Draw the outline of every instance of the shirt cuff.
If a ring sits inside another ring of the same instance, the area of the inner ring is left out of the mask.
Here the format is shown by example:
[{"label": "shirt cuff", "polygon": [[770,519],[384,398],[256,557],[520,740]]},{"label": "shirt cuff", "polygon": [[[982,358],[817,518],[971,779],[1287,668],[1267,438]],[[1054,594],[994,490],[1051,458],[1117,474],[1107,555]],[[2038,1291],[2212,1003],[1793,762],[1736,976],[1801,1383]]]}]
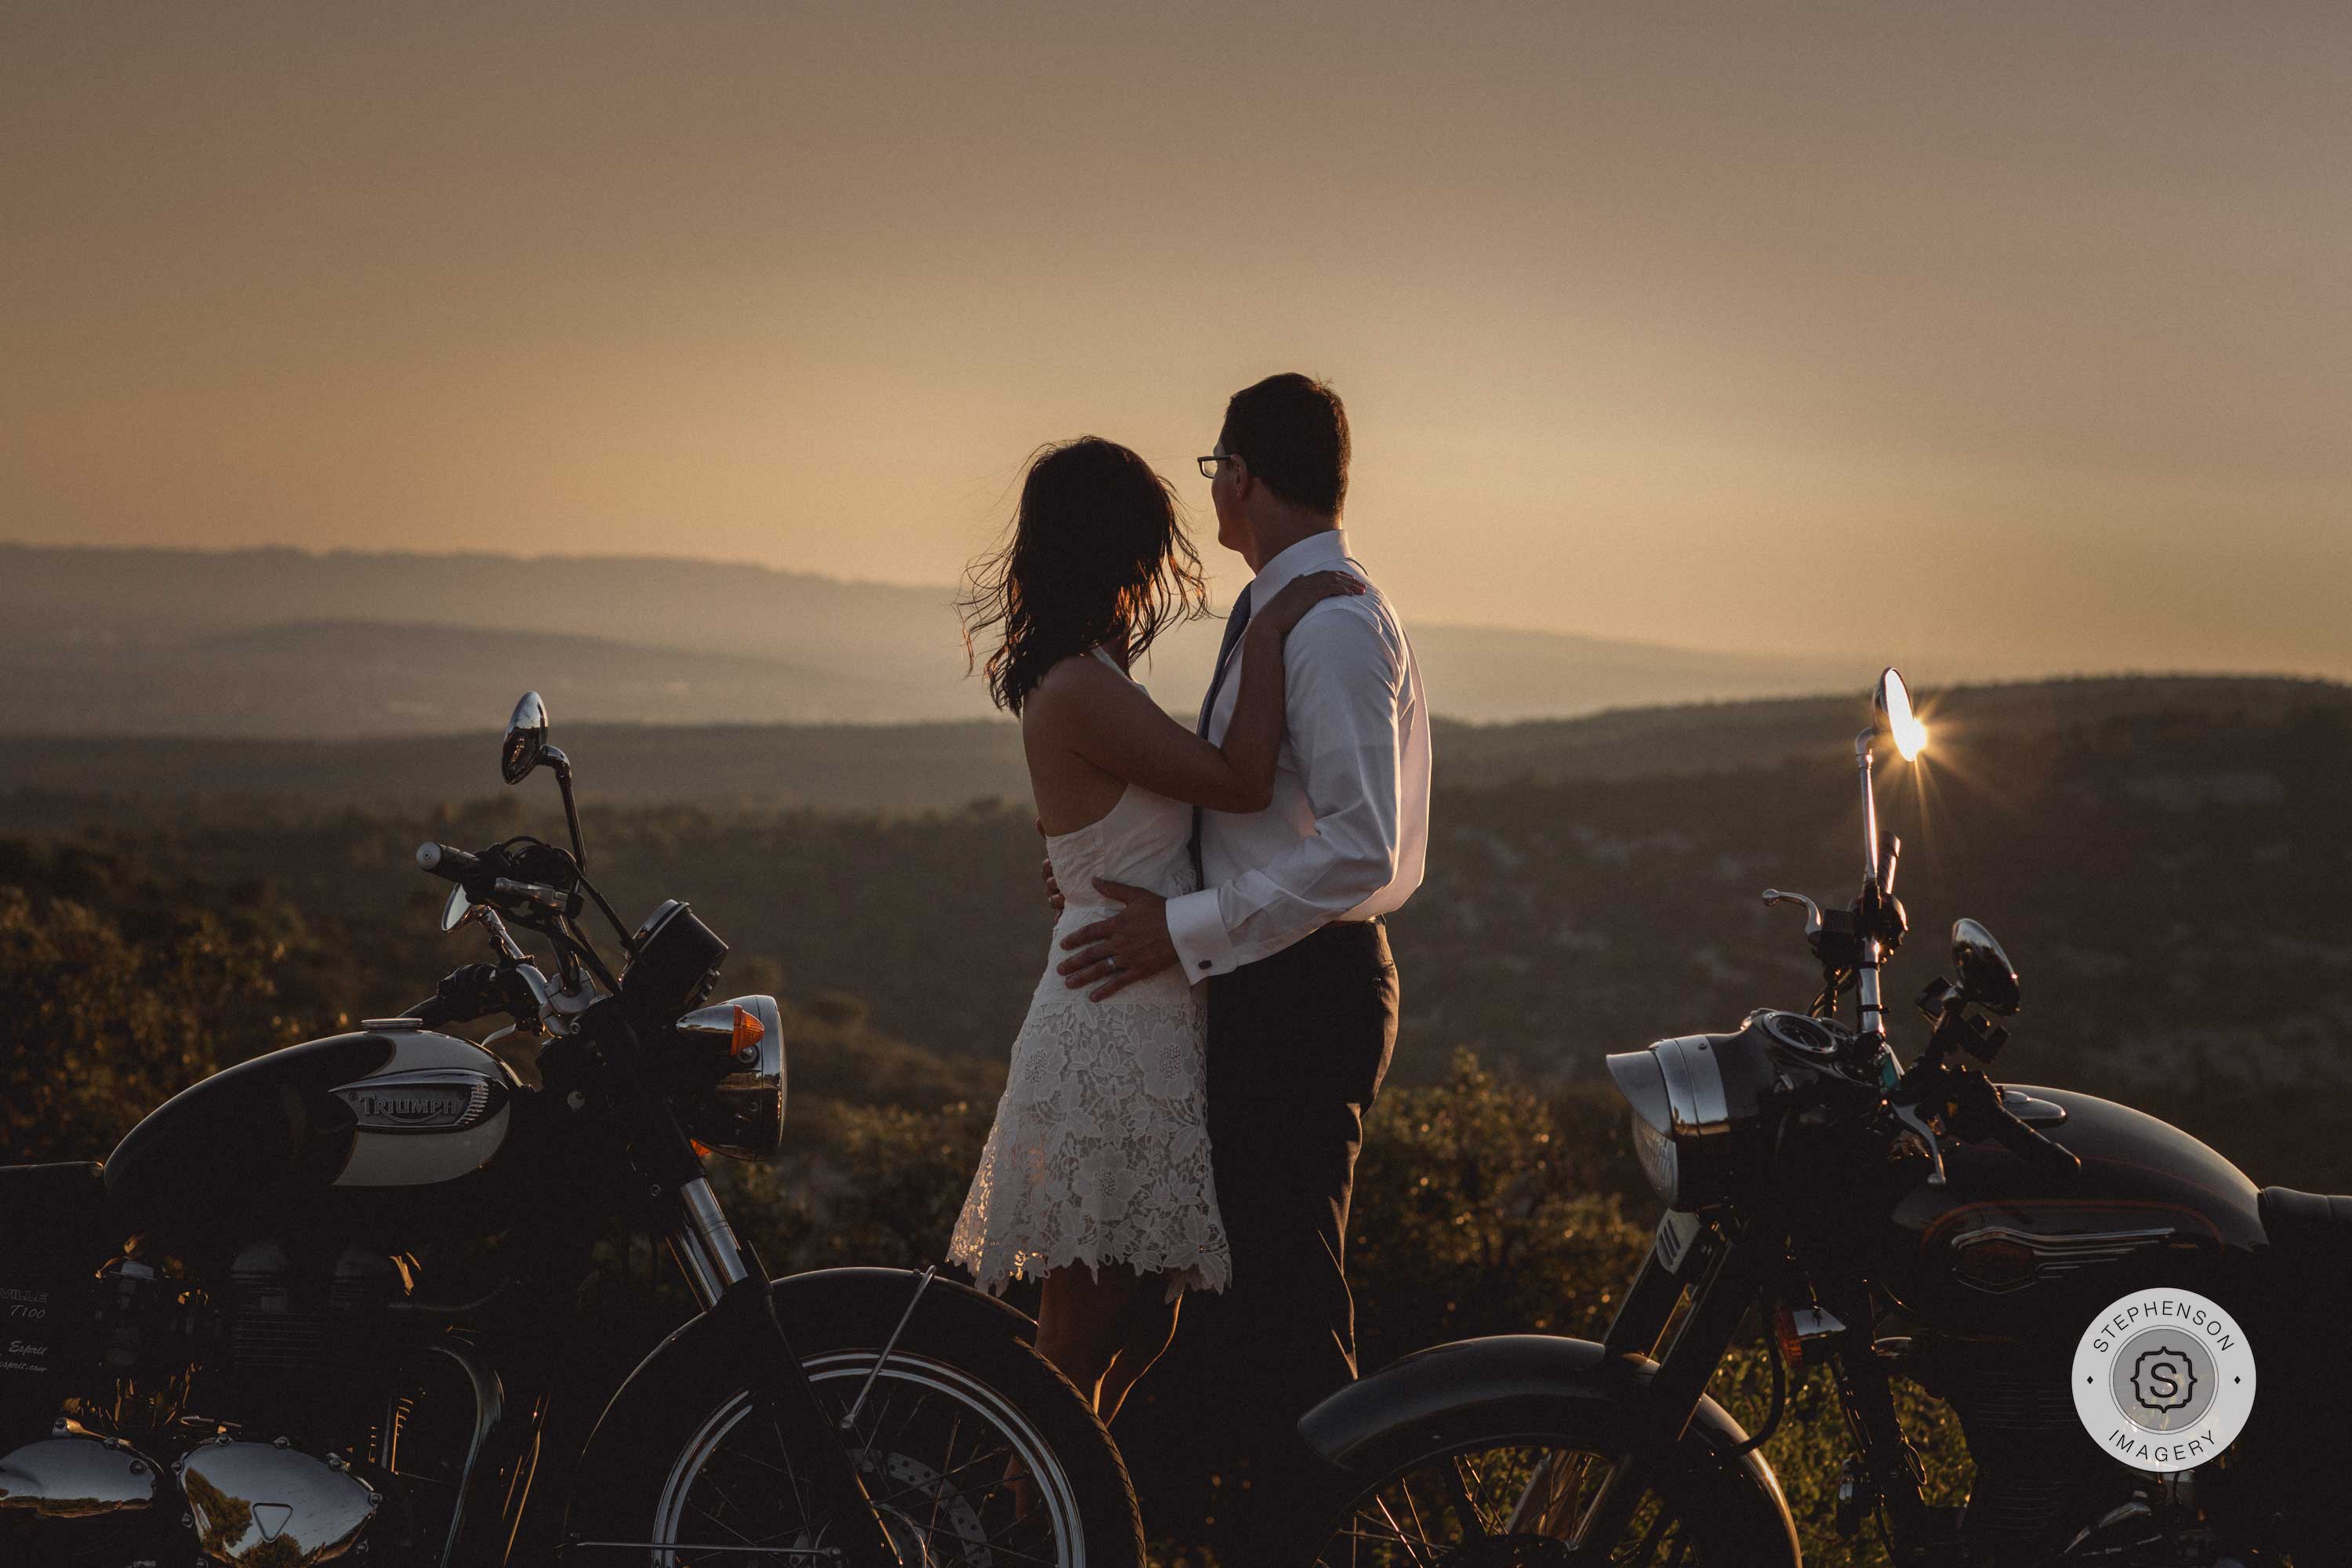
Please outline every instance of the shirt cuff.
[{"label": "shirt cuff", "polygon": [[1231,938],[1223,922],[1218,890],[1213,888],[1171,899],[1164,905],[1170,938],[1186,978],[1194,983],[1239,966]]}]

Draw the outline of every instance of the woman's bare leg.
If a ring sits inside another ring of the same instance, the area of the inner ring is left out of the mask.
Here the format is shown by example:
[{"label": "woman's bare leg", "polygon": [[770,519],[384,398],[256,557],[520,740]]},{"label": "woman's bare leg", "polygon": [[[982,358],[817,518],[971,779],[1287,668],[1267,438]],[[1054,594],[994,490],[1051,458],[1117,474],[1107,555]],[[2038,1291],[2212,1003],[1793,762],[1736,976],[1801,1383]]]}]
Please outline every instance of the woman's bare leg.
[{"label": "woman's bare leg", "polygon": [[1148,1277],[1129,1300],[1126,1315],[1126,1333],[1102,1381],[1096,1404],[1099,1417],[1107,1426],[1116,1415],[1128,1394],[1171,1343],[1181,1300],[1168,1300],[1166,1274]]},{"label": "woman's bare leg", "polygon": [[1045,1278],[1034,1348],[1064,1373],[1091,1405],[1097,1405],[1105,1377],[1126,1342],[1133,1301],[1146,1286],[1133,1268],[1125,1265],[1106,1265],[1098,1273],[1083,1264],[1052,1269]]},{"label": "woman's bare leg", "polygon": [[[1165,1276],[1140,1277],[1130,1266],[1112,1264],[1097,1272],[1081,1264],[1049,1270],[1044,1279],[1034,1348],[1069,1379],[1104,1423],[1108,1423],[1127,1392],[1172,1338],[1176,1306],[1165,1300]],[[1021,1516],[1026,1517],[1036,1506],[1034,1484],[1014,1460],[1008,1460],[1006,1479]]]}]

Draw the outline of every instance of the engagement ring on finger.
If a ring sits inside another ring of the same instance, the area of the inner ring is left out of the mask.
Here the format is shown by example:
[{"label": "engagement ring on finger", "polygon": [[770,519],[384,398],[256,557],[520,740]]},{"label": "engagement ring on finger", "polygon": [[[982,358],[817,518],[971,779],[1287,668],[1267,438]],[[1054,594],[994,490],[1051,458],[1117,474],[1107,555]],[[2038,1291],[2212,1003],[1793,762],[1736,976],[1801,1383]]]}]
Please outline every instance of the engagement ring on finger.
[{"label": "engagement ring on finger", "polygon": [[1119,971],[1119,961],[1114,956],[1108,960],[1108,968],[1113,973]]}]

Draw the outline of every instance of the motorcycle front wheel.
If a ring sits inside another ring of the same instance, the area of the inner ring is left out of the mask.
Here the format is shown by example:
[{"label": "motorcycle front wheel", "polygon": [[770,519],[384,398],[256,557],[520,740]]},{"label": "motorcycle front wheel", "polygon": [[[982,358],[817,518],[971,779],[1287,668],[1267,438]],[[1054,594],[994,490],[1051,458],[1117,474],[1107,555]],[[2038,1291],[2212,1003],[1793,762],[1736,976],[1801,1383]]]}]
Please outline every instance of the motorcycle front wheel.
[{"label": "motorcycle front wheel", "polygon": [[[1134,1493],[1110,1437],[1073,1386],[1029,1346],[1009,1333],[981,1333],[953,1321],[928,1328],[919,1317],[885,1362],[876,1321],[849,1314],[820,1324],[794,1323],[793,1348],[834,1422],[859,1405],[850,1449],[889,1539],[906,1568],[1140,1568],[1143,1544]],[[582,1561],[672,1568],[749,1568],[823,1563],[837,1532],[807,1496],[776,1432],[758,1418],[739,1368],[710,1364],[677,1391],[657,1430],[641,1433],[606,1492],[593,1503]]]},{"label": "motorcycle front wheel", "polygon": [[1665,1568],[1743,1568],[1765,1559],[1735,1537],[1738,1511],[1724,1508],[1705,1479],[1668,1461],[1645,1484],[1629,1523],[1613,1542],[1590,1542],[1573,1552],[1569,1546],[1577,1524],[1619,1459],[1605,1432],[1571,1426],[1557,1432],[1520,1431],[1471,1438],[1396,1465],[1339,1508],[1324,1532],[1316,1568],[1596,1568],[1640,1564]]}]

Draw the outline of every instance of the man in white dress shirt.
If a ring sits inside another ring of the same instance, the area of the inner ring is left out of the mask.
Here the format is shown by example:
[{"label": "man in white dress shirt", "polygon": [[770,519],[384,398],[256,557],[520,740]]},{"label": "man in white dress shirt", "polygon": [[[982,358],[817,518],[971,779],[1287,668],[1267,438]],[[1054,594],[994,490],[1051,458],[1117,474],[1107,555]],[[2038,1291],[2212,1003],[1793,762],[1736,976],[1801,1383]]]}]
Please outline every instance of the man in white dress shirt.
[{"label": "man in white dress shirt", "polygon": [[[1217,1460],[1225,1504],[1226,1560],[1277,1561],[1308,1459],[1294,1428],[1304,1411],[1355,1376],[1352,1303],[1344,1275],[1345,1231],[1362,1114],[1376,1094],[1394,1043],[1398,990],[1382,918],[1402,905],[1423,880],[1431,771],[1429,717],[1414,654],[1391,606],[1377,588],[1316,605],[1286,641],[1286,735],[1269,806],[1255,814],[1197,813],[1194,842],[1202,889],[1170,900],[1120,884],[1097,884],[1122,911],[1072,934],[1061,973],[1100,996],[1173,965],[1209,988],[1208,1115],[1218,1201],[1234,1253],[1234,1283],[1223,1300],[1187,1310],[1187,1331],[1205,1310],[1215,1324],[1230,1400],[1215,1427],[1232,1447]],[[1243,555],[1256,574],[1234,603],[1199,727],[1208,740],[1221,741],[1237,691],[1242,631],[1252,610],[1297,575],[1338,567],[1365,578],[1339,526],[1350,447],[1345,410],[1335,392],[1304,376],[1286,374],[1234,395],[1214,453],[1205,458],[1223,545]]]}]

